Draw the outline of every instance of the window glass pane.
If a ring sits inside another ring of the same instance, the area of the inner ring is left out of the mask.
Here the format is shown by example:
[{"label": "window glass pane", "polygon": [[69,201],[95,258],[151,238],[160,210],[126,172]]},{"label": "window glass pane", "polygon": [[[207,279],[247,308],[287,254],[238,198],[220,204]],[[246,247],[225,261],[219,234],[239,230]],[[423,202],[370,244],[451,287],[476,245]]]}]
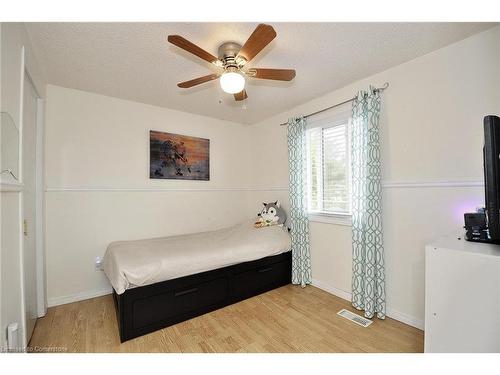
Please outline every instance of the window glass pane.
[{"label": "window glass pane", "polygon": [[309,202],[309,209],[313,211],[320,211],[322,208],[322,155],[322,145],[321,140],[322,132],[322,128],[315,128],[308,131],[309,135],[308,139],[309,141],[308,154],[309,158],[308,165],[308,172]]},{"label": "window glass pane", "polygon": [[345,123],[336,126],[324,128],[320,127],[312,128],[307,131],[307,163],[309,210],[331,213],[350,213],[349,170],[348,124]]},{"label": "window glass pane", "polygon": [[349,210],[349,198],[347,168],[347,126],[345,124],[324,129],[322,133],[323,137],[323,210],[327,212],[343,212],[347,213]]}]

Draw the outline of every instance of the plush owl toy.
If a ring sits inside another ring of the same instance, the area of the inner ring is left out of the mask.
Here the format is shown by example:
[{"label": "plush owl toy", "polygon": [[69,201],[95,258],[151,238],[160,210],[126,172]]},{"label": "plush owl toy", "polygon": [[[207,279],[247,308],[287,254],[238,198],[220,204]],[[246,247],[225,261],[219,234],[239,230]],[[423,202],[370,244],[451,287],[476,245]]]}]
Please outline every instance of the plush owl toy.
[{"label": "plush owl toy", "polygon": [[263,203],[263,208],[260,213],[257,214],[258,218],[254,225],[257,228],[276,225],[283,225],[286,221],[286,215],[285,211],[281,207],[279,201],[268,203]]}]

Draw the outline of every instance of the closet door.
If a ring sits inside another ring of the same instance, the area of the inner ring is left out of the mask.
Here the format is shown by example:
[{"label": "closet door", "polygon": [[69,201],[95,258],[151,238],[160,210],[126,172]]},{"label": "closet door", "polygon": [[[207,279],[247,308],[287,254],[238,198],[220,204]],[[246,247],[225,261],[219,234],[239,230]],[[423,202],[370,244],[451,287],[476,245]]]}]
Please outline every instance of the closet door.
[{"label": "closet door", "polygon": [[22,137],[22,181],[24,185],[23,194],[23,260],[24,288],[26,323],[26,344],[30,340],[37,318],[37,275],[36,252],[36,145],[37,103],[38,97],[29,77],[25,74],[24,85],[23,112]]}]

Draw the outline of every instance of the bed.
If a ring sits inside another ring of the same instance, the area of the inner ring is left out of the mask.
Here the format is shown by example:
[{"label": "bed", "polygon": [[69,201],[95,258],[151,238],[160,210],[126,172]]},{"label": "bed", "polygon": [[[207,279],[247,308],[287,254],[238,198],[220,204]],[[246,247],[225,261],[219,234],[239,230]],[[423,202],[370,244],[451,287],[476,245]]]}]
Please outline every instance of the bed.
[{"label": "bed", "polygon": [[149,333],[287,284],[291,282],[291,265],[290,236],[280,225],[255,229],[252,222],[245,222],[232,227],[209,232],[132,241],[113,242],[108,246],[103,261],[103,269],[113,287],[121,342]]}]

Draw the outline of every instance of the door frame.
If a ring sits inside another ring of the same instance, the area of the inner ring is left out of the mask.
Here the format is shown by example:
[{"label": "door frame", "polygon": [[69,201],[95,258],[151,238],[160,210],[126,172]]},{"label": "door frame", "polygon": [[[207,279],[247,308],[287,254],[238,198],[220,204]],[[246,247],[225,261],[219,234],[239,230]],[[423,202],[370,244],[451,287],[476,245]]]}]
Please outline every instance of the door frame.
[{"label": "door frame", "polygon": [[38,317],[45,316],[47,309],[46,286],[45,246],[45,229],[44,224],[45,210],[44,187],[44,108],[44,101],[41,97],[32,80],[34,89],[38,96],[37,100],[36,137],[36,202],[36,214],[35,218],[36,234],[36,260],[37,282],[37,307]]},{"label": "door frame", "polygon": [[[46,286],[45,259],[45,241],[44,218],[45,206],[44,195],[44,101],[40,94],[41,92],[32,78],[26,59],[26,51],[24,45],[22,48],[22,59],[20,101],[20,136],[19,159],[19,175],[21,186],[24,182],[23,173],[23,152],[24,108],[24,89],[27,78],[34,90],[37,97],[36,108],[36,118],[35,129],[36,133],[35,170],[35,253],[36,269],[37,317],[45,316],[47,309]],[[21,297],[22,303],[21,310],[23,317],[22,324],[23,328],[22,347],[28,347],[27,336],[25,277],[24,268],[24,236],[23,231],[24,209],[24,198],[25,190],[23,186],[20,196],[20,239]]]},{"label": "door frame", "polygon": [[44,102],[36,85],[30,74],[27,66],[25,64],[25,78],[23,78],[23,96],[25,80],[27,78],[34,90],[37,97],[36,102],[36,111],[35,134],[36,139],[35,166],[35,241],[36,263],[37,301],[37,313],[38,317],[46,315],[47,305],[45,294],[45,267],[44,244],[44,193],[43,188],[44,166],[43,162],[44,152]]}]

